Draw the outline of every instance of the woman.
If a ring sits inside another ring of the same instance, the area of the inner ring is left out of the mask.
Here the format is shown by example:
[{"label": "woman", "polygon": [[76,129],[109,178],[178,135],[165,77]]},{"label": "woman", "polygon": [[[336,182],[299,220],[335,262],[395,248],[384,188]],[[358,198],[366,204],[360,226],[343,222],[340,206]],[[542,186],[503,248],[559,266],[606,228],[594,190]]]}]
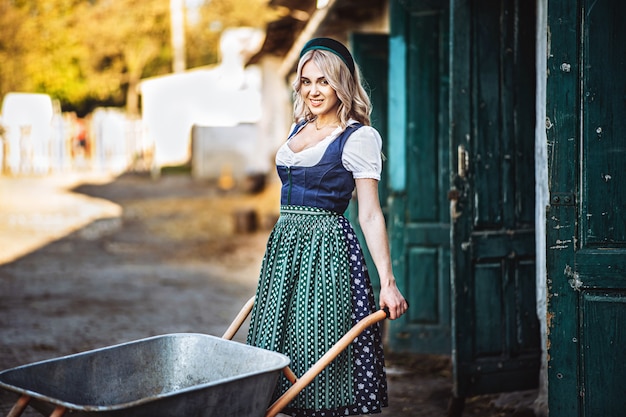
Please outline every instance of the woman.
[{"label": "woman", "polygon": [[[358,241],[350,224],[343,215],[356,186],[359,211],[358,218],[381,281],[379,308],[389,308],[391,320],[403,315],[408,306],[398,288],[392,271],[384,218],[379,202],[378,187],[382,166],[381,137],[375,129],[369,126],[370,100],[360,82],[360,75],[351,55],[343,44],[328,38],[317,38],[308,42],[301,51],[294,88],[294,126],[288,140],[279,150],[276,157],[277,169],[282,182],[281,199],[281,215],[270,236],[262,266],[248,337],[248,344],[283,353],[291,359],[291,368],[297,376],[302,375],[342,336],[357,322],[377,309],[370,281]],[[329,417],[378,413],[387,405],[387,391],[380,325],[369,328],[290,403],[283,412],[296,417]],[[291,384],[282,376],[275,394],[277,399]]]}]

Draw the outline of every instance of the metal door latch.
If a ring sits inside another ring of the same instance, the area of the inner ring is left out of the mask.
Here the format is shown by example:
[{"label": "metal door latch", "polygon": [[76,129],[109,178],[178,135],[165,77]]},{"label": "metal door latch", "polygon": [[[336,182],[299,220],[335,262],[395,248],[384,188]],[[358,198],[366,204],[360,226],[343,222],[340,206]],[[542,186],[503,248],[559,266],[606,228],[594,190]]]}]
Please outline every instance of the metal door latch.
[{"label": "metal door latch", "polygon": [[454,221],[460,217],[462,213],[462,212],[458,210],[457,206],[460,195],[459,191],[456,189],[452,189],[448,191],[448,199],[450,202],[450,216],[452,221]]},{"label": "metal door latch", "polygon": [[469,152],[466,150],[464,145],[458,145],[457,150],[457,175],[461,178],[466,178],[469,168]]}]

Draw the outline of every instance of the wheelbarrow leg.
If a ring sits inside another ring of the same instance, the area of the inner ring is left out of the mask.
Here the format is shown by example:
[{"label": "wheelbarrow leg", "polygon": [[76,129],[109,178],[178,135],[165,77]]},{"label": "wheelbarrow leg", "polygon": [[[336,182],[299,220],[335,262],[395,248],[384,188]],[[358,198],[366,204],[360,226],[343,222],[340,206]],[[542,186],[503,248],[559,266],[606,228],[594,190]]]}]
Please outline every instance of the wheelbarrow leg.
[{"label": "wheelbarrow leg", "polygon": [[291,384],[295,384],[296,383],[298,379],[294,372],[288,367],[286,367],[283,369],[283,373],[287,380],[291,382]]},{"label": "wheelbarrow leg", "polygon": [[[24,394],[18,399],[16,403],[9,412],[6,417],[17,417],[21,416],[28,404],[30,400],[30,396]],[[66,408],[62,406],[57,406],[49,417],[61,417],[65,414]]]},{"label": "wheelbarrow leg", "polygon": [[61,417],[65,414],[66,408],[62,406],[57,406],[49,417]]},{"label": "wheelbarrow leg", "polygon": [[6,417],[17,417],[21,416],[23,412],[28,405],[30,398],[28,395],[22,395],[17,401],[10,411],[9,412]]}]

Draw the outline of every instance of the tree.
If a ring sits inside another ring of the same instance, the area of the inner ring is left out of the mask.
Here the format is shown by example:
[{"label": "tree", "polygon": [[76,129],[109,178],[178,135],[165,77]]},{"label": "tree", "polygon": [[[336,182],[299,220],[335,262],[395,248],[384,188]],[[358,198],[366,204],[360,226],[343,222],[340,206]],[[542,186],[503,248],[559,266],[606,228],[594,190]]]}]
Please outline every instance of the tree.
[{"label": "tree", "polygon": [[139,2],[128,0],[21,0],[0,0],[0,93],[3,95],[11,91],[22,91],[46,93],[60,100],[64,108],[81,109],[89,102],[122,105],[126,103],[130,113],[137,113],[137,84],[142,77],[167,72],[169,68],[169,0],[143,0]]},{"label": "tree", "polygon": [[77,1],[69,0],[55,0],[21,1],[0,0],[0,59],[2,63],[0,71],[0,92],[21,91],[46,92],[59,98],[71,100],[81,88],[74,61],[76,56],[76,45],[71,36],[71,25],[72,11]]},{"label": "tree", "polygon": [[[0,95],[15,91],[47,93],[60,101],[64,110],[75,110],[84,114],[99,105],[125,105],[130,115],[138,112],[137,86],[142,78],[168,73],[171,69],[170,25],[170,0],[0,0]],[[218,55],[220,34],[224,28],[241,26],[264,27],[267,21],[275,15],[267,5],[268,0],[207,0],[198,11],[198,19],[188,25],[187,36],[188,67],[214,64],[220,59]]]},{"label": "tree", "polygon": [[80,65],[82,57],[89,54],[77,35],[80,30],[75,11],[81,2],[77,0],[39,0],[35,2],[29,2],[28,18],[22,25],[21,40],[26,43],[26,49],[24,70],[27,77],[23,84],[28,91],[44,92],[64,102],[75,102],[83,100],[89,93],[91,87],[85,73],[84,68]]},{"label": "tree", "polygon": [[10,0],[0,0],[0,92],[5,92],[21,90],[23,81],[20,70],[24,66],[25,50],[24,44],[20,41],[21,35],[21,29],[27,18],[27,14],[25,10],[14,7]]},{"label": "tree", "polygon": [[[126,92],[125,97],[127,113],[133,115],[138,113],[138,98],[137,87],[142,77],[166,72],[169,68],[170,49],[169,44],[169,0],[143,0],[139,2],[132,0],[99,0],[86,10],[86,21],[98,23],[87,32],[89,36],[83,40],[93,52],[90,58],[90,76],[99,80],[98,84],[102,87],[108,86],[116,91],[107,91],[112,95]],[[145,71],[152,63],[152,72]],[[154,63],[158,61],[160,65]]]}]

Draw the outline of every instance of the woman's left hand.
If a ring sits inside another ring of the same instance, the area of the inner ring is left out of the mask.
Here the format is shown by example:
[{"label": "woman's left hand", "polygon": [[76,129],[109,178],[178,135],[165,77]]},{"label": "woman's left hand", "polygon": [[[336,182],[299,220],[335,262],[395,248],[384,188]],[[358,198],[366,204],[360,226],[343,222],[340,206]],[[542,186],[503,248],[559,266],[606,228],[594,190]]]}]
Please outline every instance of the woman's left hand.
[{"label": "woman's left hand", "polygon": [[382,309],[386,307],[389,311],[389,317],[391,320],[395,320],[404,314],[408,308],[408,303],[400,292],[396,285],[392,284],[381,288],[379,297],[380,301],[380,308]]}]

